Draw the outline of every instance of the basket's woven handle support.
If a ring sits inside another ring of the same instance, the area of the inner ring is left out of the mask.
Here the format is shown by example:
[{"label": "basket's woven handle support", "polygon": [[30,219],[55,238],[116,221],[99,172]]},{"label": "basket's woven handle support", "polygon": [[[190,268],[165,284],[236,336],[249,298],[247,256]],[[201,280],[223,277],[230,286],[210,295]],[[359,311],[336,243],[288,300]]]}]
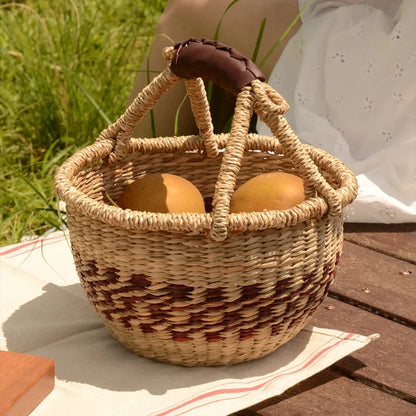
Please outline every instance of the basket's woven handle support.
[{"label": "basket's woven handle support", "polygon": [[208,157],[213,158],[217,157],[219,152],[217,143],[214,137],[214,131],[209,104],[207,97],[204,83],[201,78],[197,78],[193,79],[185,80],[186,87],[192,110],[199,132],[199,134],[205,146]]},{"label": "basket's woven handle support", "polygon": [[171,88],[179,79],[168,67],[152,80],[150,84],[142,90],[126,110],[123,115],[106,129],[102,131],[96,141],[114,141],[114,146],[113,150],[108,157],[108,162],[111,164],[122,159],[127,154],[128,144],[128,140],[131,138],[132,132],[136,125],[143,117],[155,104],[169,88]]},{"label": "basket's woven handle support", "polygon": [[212,225],[210,233],[210,237],[216,241],[222,241],[227,238],[228,232],[229,213],[232,194],[233,194],[242,159],[244,154],[246,139],[249,129],[254,106],[255,98],[251,87],[248,86],[243,88],[237,97],[234,115],[229,139],[225,149],[214,193],[213,201],[212,220]]},{"label": "basket's woven handle support", "polygon": [[[181,77],[174,74],[169,66],[152,81],[149,85],[142,90],[118,120],[103,131],[97,139],[97,141],[115,141],[113,152],[109,155],[108,160],[110,164],[120,160],[128,153],[128,142],[132,135],[133,130],[147,112],[151,109],[167,90],[173,86]],[[192,109],[199,131],[202,140],[205,146],[208,157],[216,157],[218,154],[218,146],[214,136],[214,132],[208,100],[206,94],[205,87],[202,79],[194,78],[196,79],[186,79],[186,86]],[[173,47],[169,47],[163,51],[164,58],[170,63],[175,55],[175,51]]]},{"label": "basket's woven handle support", "polygon": [[170,63],[170,67],[173,73],[185,80],[195,119],[199,129],[200,135],[205,145],[208,156],[214,157],[218,156],[218,146],[215,140],[210,110],[203,81],[212,81],[227,91],[237,95],[255,79],[265,81],[265,77],[261,70],[249,59],[233,48],[221,42],[199,38],[191,38],[177,43],[172,47],[166,48],[164,52],[165,56]]},{"label": "basket's woven handle support", "polygon": [[285,154],[292,162],[308,183],[322,195],[328,204],[329,215],[338,216],[342,210],[342,197],[326,180],[320,172],[317,166],[313,161],[283,115],[288,109],[288,105],[282,96],[267,84],[258,80],[253,80],[249,86],[243,88],[237,97],[235,112],[229,139],[226,146],[214,193],[212,217],[212,224],[210,235],[215,241],[221,241],[227,238],[231,198],[233,194],[245,149],[246,139],[248,133],[253,110],[259,115],[260,119],[266,123],[283,148]]},{"label": "basket's woven handle support", "polygon": [[[214,129],[211,116],[210,108],[203,80],[198,77],[193,78],[185,78],[185,83],[188,97],[190,101],[191,107],[199,132],[199,134],[205,146],[206,152],[208,157],[214,158],[219,154],[218,145],[214,137]],[[169,63],[172,68],[172,61],[177,62],[177,53],[174,47],[168,47],[163,50],[163,56]]]},{"label": "basket's woven handle support", "polygon": [[267,84],[256,81],[252,81],[252,86],[256,99],[255,110],[262,121],[266,123],[271,130],[274,136],[278,139],[284,150],[285,155],[290,158],[299,172],[301,172],[306,181],[324,197],[328,204],[329,210],[329,215],[338,216],[342,210],[342,197],[326,180],[320,172],[317,166],[306,151],[297,136],[291,128],[285,117],[281,115],[281,101],[283,98],[272,88]]}]

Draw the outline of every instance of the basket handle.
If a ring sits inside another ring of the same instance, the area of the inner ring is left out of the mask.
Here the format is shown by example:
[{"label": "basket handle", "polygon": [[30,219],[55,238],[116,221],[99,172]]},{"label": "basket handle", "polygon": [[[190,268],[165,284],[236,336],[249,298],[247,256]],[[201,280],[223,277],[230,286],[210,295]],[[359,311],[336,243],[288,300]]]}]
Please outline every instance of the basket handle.
[{"label": "basket handle", "polygon": [[212,81],[227,91],[237,95],[235,110],[230,136],[225,149],[213,199],[213,221],[210,234],[213,239],[219,241],[224,240],[228,234],[229,211],[231,199],[245,149],[245,140],[249,131],[251,117],[254,110],[269,127],[282,146],[286,154],[306,179],[308,183],[320,192],[328,203],[330,215],[339,215],[342,209],[342,198],[323,177],[318,168],[304,148],[302,144],[290,127],[283,115],[289,108],[285,100],[275,90],[265,83],[265,77],[261,70],[250,60],[233,48],[220,42],[203,39],[191,38],[183,42],[176,43],[169,52],[170,68],[175,75],[187,80],[188,85],[192,82],[199,82],[203,86],[202,80],[207,81]]},{"label": "basket handle", "polygon": [[201,78],[205,81],[212,81],[223,89],[236,95],[246,86],[250,84],[254,79],[265,81],[265,77],[262,71],[249,59],[232,47],[218,41],[207,40],[202,38],[191,38],[185,41],[176,43],[173,48],[174,53],[172,57],[170,67],[173,73],[181,78],[188,79]]},{"label": "basket handle", "polygon": [[192,108],[208,156],[214,157],[218,155],[218,145],[213,133],[213,129],[209,106],[203,81],[213,81],[226,90],[237,95],[235,110],[230,135],[225,148],[214,193],[211,231],[210,236],[217,241],[224,240],[228,236],[230,203],[245,150],[247,136],[253,111],[267,124],[282,146],[285,155],[289,157],[308,183],[322,195],[328,204],[329,215],[340,215],[342,208],[342,195],[338,192],[326,181],[283,115],[289,108],[283,97],[265,82],[265,77],[254,63],[234,49],[220,42],[192,38],[164,50],[164,56],[171,64],[144,89],[138,95],[123,115],[113,124],[103,131],[97,140],[106,140],[116,144],[108,157],[109,163],[119,160],[128,152],[129,140],[135,126],[145,114],[169,88],[181,78],[185,79],[186,85]]},{"label": "basket handle", "polygon": [[296,168],[302,175],[306,182],[320,193],[328,204],[328,216],[338,216],[342,210],[342,195],[333,188],[323,176],[297,136],[293,131],[283,115],[288,109],[288,105],[282,96],[266,83],[258,80],[252,80],[249,86],[243,88],[237,97],[234,117],[229,138],[224,153],[214,193],[212,217],[212,224],[210,235],[215,241],[221,241],[228,237],[230,205],[245,148],[245,143],[253,110],[257,113],[262,121],[266,123],[283,148],[283,152],[293,163]]},{"label": "basket handle", "polygon": [[117,120],[102,131],[95,142],[107,142],[112,149],[107,158],[107,163],[112,164],[122,160],[128,153],[129,145],[129,141],[132,136],[133,130],[147,112],[151,110],[156,103],[168,89],[172,87],[180,79],[173,74],[169,67],[168,67],[153,79],[151,83],[146,86],[136,97],[126,110]]},{"label": "basket handle", "polygon": [[146,113],[150,110],[166,91],[170,88],[181,78],[185,79],[187,92],[198,129],[208,157],[217,157],[219,152],[217,142],[214,136],[214,129],[205,88],[203,81],[213,81],[224,89],[236,95],[255,78],[265,82],[265,76],[255,64],[236,50],[220,42],[191,38],[185,41],[177,43],[172,47],[166,48],[163,52],[165,59],[170,62],[170,66],[152,80],[150,84],[142,90],[120,118],[101,133],[96,141],[108,141],[112,143],[113,149],[108,158],[108,163],[113,163],[122,159],[128,152],[129,143],[133,130]]},{"label": "basket handle", "polygon": [[290,158],[299,172],[301,172],[305,180],[312,188],[317,190],[325,199],[329,208],[328,213],[332,216],[337,216],[341,214],[343,206],[341,193],[335,190],[321,173],[302,143],[291,127],[282,113],[280,103],[283,98],[271,87],[265,83],[252,82],[251,86],[256,99],[255,106],[255,110],[261,121],[267,124],[273,134],[279,141],[283,149],[286,156]]}]

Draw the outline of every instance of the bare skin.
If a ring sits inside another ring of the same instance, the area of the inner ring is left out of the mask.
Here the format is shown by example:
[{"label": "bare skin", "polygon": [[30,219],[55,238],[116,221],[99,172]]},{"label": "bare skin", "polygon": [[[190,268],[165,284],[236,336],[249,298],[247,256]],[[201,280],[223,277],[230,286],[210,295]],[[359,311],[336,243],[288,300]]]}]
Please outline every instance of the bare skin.
[{"label": "bare skin", "polygon": [[[246,56],[251,58],[255,45],[258,32],[263,19],[267,18],[264,34],[258,56],[260,61],[290,25],[298,13],[298,0],[241,0],[231,7],[223,19],[219,36],[219,40],[235,48]],[[155,34],[165,34],[176,42],[195,37],[213,39],[216,27],[231,0],[169,0],[165,10],[160,19]],[[173,134],[175,112],[185,95],[184,85],[180,82],[171,89],[154,107],[154,112],[157,136],[168,136]],[[216,131],[221,131],[226,121],[233,112],[234,98],[216,88],[212,104],[212,115]],[[157,36],[150,55],[150,70],[162,71],[167,65],[162,57],[161,50],[173,44],[164,36]],[[267,79],[288,41],[296,32],[300,25],[299,20],[283,41],[276,49],[261,68]],[[188,101],[180,111],[179,126],[179,134],[196,134],[196,128]],[[152,133],[149,114],[136,126],[134,137],[152,137]],[[147,84],[147,72],[138,72],[129,100],[129,104],[135,97]],[[147,62],[144,62],[141,69],[145,70]],[[151,72],[151,77],[157,74]]]}]

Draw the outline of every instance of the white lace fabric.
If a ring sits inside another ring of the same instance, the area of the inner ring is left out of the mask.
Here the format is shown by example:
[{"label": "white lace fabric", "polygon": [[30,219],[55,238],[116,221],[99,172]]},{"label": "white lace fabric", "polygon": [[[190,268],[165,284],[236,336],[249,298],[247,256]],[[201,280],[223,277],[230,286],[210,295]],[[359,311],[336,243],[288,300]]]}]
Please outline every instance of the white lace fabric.
[{"label": "white lace fabric", "polygon": [[[334,1],[312,0],[307,6],[302,16],[302,27],[289,43],[267,82],[282,94],[291,106],[286,118],[302,141],[324,149],[343,160],[357,176],[359,184],[359,194],[355,202],[344,210],[345,221],[354,222],[376,222],[385,223],[416,222],[416,0],[352,0]],[[260,134],[271,134],[267,127],[259,122],[258,129]],[[300,0],[300,7],[305,3]]]}]

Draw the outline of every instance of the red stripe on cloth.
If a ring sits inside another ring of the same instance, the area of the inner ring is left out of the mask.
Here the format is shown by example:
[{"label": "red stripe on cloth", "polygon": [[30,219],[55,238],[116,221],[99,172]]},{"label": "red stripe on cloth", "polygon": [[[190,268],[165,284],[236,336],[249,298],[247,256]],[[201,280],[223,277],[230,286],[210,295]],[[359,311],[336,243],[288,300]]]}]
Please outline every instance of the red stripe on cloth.
[{"label": "red stripe on cloth", "polygon": [[[323,355],[340,344],[354,337],[356,334],[350,333],[346,334],[335,343],[319,350],[316,352],[299,368],[275,375],[270,379],[265,380],[260,383],[250,387],[230,388],[223,388],[203,393],[171,408],[156,414],[155,416],[164,416],[197,402],[211,397],[223,394],[230,394],[247,393],[258,390],[267,385],[272,383],[279,378],[297,373],[312,365],[316,361]],[[218,401],[220,400],[214,400],[186,409],[188,410],[175,414],[178,416],[195,409]]]},{"label": "red stripe on cloth", "polygon": [[63,238],[59,240],[42,243],[41,245],[33,247],[29,249],[15,254],[9,255],[4,258],[9,259],[11,259],[17,257],[22,256],[25,254],[31,254],[37,250],[39,250],[43,251],[43,249],[47,246],[59,243],[64,240],[66,239],[64,238]]},{"label": "red stripe on cloth", "polygon": [[[25,248],[36,245],[36,244],[40,243],[41,244],[37,247],[33,247],[32,250],[33,250],[41,248],[43,246],[47,245],[43,243],[48,242],[50,245],[54,239],[53,243],[55,243],[61,241],[67,237],[60,235],[59,236],[49,237],[41,239],[37,239],[29,242],[20,244],[13,247],[4,251],[0,252],[0,256],[4,256],[9,254],[14,253]],[[19,253],[13,256],[8,256],[10,257],[14,257],[18,255],[24,254],[30,251],[32,251],[27,249],[24,253]]]}]

